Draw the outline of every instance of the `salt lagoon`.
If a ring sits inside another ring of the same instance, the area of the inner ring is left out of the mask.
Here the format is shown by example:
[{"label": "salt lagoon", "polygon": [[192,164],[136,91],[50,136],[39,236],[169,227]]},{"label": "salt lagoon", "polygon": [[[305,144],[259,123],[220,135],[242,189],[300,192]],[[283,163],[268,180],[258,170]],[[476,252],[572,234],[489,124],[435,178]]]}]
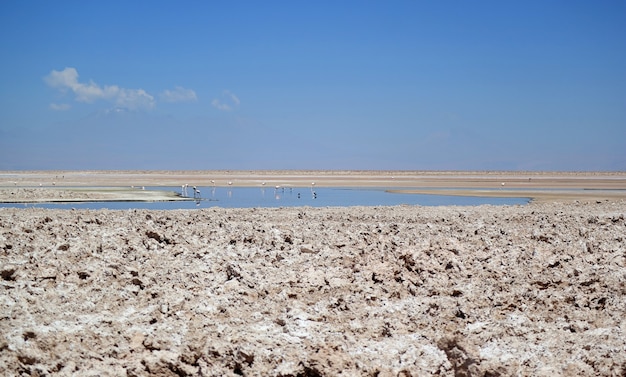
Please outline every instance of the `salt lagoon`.
[{"label": "salt lagoon", "polygon": [[[387,206],[406,205],[439,206],[457,205],[462,206],[471,206],[487,204],[496,205],[519,205],[529,203],[529,198],[505,198],[397,193],[389,192],[383,188],[376,188],[318,187],[314,189],[296,187],[267,188],[247,187],[197,187],[201,195],[196,199],[168,201],[86,201],[26,203],[1,203],[0,207],[22,208],[31,207],[55,209],[148,209],[163,210],[205,208],[213,207],[234,208],[267,208],[308,206],[313,207]],[[176,187],[145,187],[145,191],[157,191],[181,193],[181,189]]]}]

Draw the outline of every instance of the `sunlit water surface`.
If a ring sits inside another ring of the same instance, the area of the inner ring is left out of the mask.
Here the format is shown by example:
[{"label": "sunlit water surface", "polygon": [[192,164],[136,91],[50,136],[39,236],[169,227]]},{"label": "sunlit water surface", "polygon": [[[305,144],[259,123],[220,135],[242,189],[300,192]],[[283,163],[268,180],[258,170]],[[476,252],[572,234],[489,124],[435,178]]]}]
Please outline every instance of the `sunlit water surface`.
[{"label": "sunlit water surface", "polygon": [[[434,206],[446,206],[450,205],[465,206],[473,206],[486,204],[497,205],[514,205],[525,204],[529,203],[529,198],[502,198],[474,197],[388,193],[385,189],[367,188],[286,188],[216,187],[198,187],[201,196],[197,200],[166,202],[93,202],[18,204],[12,203],[0,204],[0,207],[25,208],[30,207],[60,209],[152,209],[157,210],[170,209],[190,209],[216,207],[231,208],[245,208],[298,207],[302,206],[319,207],[380,206],[411,205]],[[147,190],[160,190],[181,192],[181,187],[146,187]],[[190,187],[188,195],[193,197],[193,192]]]}]

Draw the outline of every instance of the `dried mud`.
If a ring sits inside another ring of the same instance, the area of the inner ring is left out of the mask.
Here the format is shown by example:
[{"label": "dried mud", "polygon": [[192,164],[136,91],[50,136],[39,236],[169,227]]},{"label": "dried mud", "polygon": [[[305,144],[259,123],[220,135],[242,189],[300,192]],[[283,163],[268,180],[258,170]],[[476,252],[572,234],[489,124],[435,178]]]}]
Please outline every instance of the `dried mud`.
[{"label": "dried mud", "polygon": [[299,208],[279,209],[208,209],[189,211],[0,209],[0,375],[229,376],[242,375],[297,376],[369,376],[626,375],[626,201],[612,201],[599,203],[536,203],[524,206]]}]

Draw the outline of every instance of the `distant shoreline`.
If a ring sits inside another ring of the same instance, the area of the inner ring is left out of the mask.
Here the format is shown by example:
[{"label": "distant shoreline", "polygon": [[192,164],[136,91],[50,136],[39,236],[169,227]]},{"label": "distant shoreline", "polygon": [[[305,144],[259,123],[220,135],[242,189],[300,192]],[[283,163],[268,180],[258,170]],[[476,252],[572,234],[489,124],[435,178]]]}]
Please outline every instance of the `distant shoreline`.
[{"label": "distant shoreline", "polygon": [[620,200],[626,200],[626,190],[604,190],[600,189],[566,190],[544,190],[540,189],[534,190],[513,190],[483,189],[470,189],[460,190],[450,189],[428,190],[411,189],[407,190],[386,190],[391,193],[410,194],[435,195],[466,196],[473,197],[510,198],[527,198],[532,202],[580,201]]},{"label": "distant shoreline", "polygon": [[[466,171],[350,171],[344,170],[328,171],[306,170],[237,170],[187,171],[155,170],[121,171],[71,171],[56,170],[52,171],[0,171],[0,202],[14,202],[19,199],[11,188],[47,189],[42,197],[38,190],[29,193],[29,200],[48,200],[71,193],[71,201],[89,200],[77,194],[86,188],[91,196],[106,195],[106,200],[178,200],[170,195],[158,198],[154,191],[136,189],[143,187],[180,187],[184,185],[202,187],[344,187],[367,188],[376,187],[399,193],[441,195],[444,188],[447,195],[494,197],[522,197],[537,201],[608,200],[626,200],[626,172],[556,172]],[[117,192],[109,188],[117,188]]]}]

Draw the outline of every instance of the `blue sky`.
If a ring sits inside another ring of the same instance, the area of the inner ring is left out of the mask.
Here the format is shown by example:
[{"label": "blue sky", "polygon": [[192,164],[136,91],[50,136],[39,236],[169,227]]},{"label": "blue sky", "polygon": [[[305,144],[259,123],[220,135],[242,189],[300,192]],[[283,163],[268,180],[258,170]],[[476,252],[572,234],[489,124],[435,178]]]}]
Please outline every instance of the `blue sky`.
[{"label": "blue sky", "polygon": [[415,170],[626,170],[626,2],[620,1],[306,1],[186,1],[25,1],[0,1],[0,169],[386,169]]}]

